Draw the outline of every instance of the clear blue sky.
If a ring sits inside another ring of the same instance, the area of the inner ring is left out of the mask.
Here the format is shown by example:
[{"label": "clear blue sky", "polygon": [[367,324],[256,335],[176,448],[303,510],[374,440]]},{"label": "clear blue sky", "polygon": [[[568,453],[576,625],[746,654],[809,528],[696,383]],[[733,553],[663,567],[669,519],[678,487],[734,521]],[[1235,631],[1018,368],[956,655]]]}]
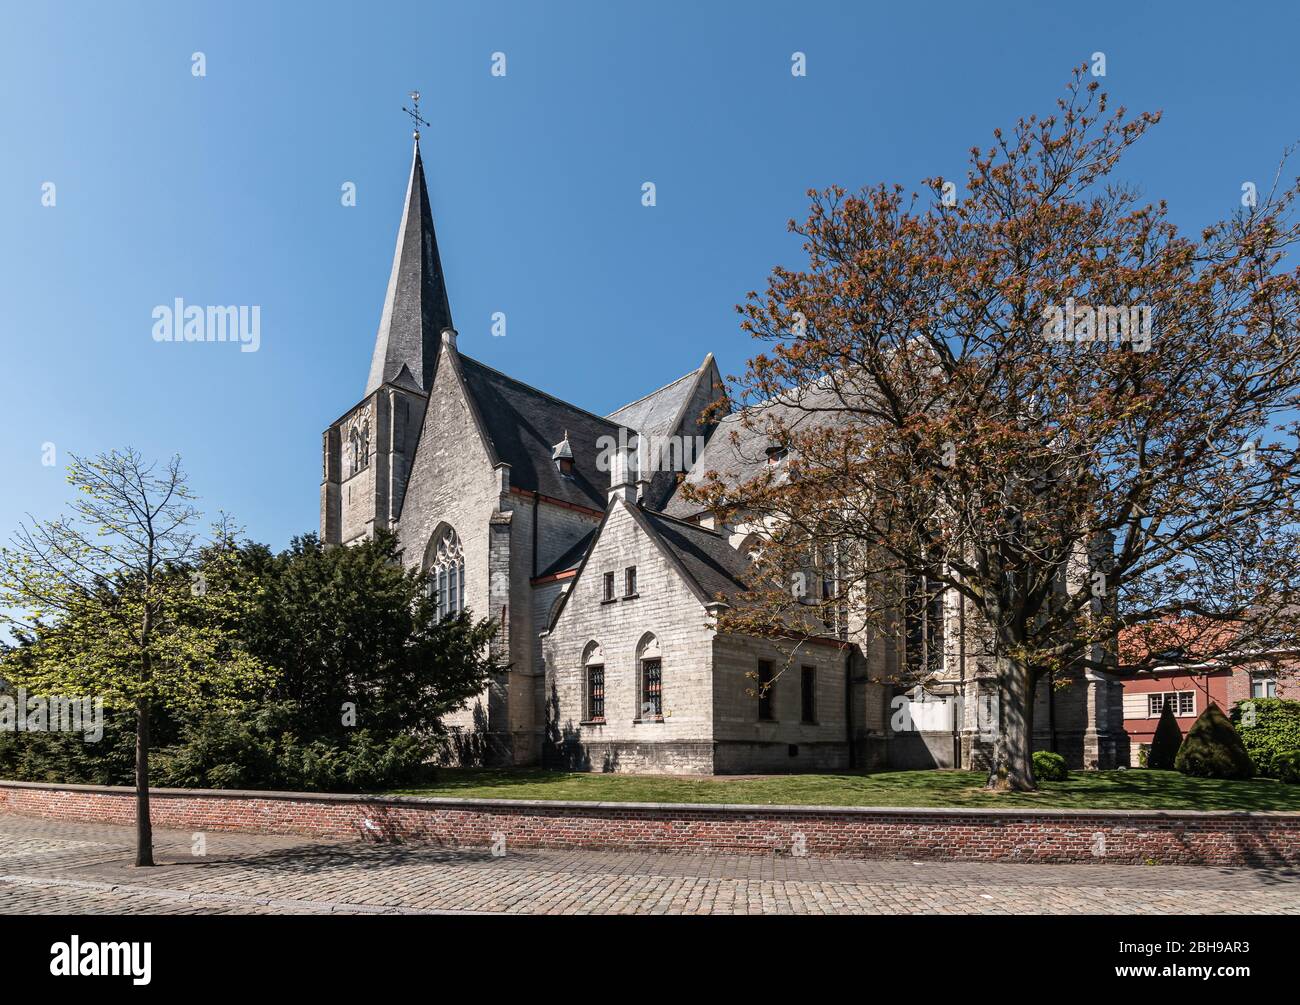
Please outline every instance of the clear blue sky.
[{"label": "clear blue sky", "polygon": [[[1050,111],[1073,66],[1105,51],[1108,90],[1131,110],[1164,109],[1165,120],[1128,159],[1123,173],[1192,229],[1234,210],[1243,181],[1269,182],[1283,146],[1300,137],[1295,55],[1300,19],[1294,4],[1100,3],[468,3],[9,3],[0,32],[0,427],[0,539],[28,512],[53,517],[66,497],[64,460],[129,444],[157,458],[180,452],[206,510],[227,509],[257,538],[276,546],[317,525],[321,430],[362,395],[410,163],[410,123],[399,110],[411,88],[423,91],[425,161],[461,351],[595,411],[606,412],[694,368],[711,349],[725,372],[738,371],[751,350],[733,308],[778,263],[798,265],[798,243],[784,225],[806,209],[806,188],[962,175],[967,150],[1021,114]],[[261,349],[154,343],[151,310],[179,296],[192,303],[261,305]],[[807,53],[807,77],[791,77],[791,52]],[[492,312],[507,313],[507,337],[490,336]],[[656,183],[658,206],[641,207],[641,183]],[[507,54],[507,76],[490,76],[492,52]],[[357,207],[340,205],[343,182],[357,183]],[[57,446],[59,467],[41,466],[43,443]],[[206,77],[191,76],[192,52],[206,54]],[[56,183],[56,207],[41,206],[42,183]]]}]

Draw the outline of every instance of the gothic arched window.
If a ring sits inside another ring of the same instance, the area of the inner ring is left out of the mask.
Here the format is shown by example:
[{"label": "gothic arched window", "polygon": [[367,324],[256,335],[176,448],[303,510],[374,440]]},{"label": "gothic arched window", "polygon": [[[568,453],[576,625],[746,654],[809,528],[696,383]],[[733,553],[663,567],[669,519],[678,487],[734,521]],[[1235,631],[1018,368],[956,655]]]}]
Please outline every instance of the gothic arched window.
[{"label": "gothic arched window", "polygon": [[434,536],[426,553],[426,570],[429,576],[428,589],[436,601],[437,616],[441,618],[465,610],[465,568],[463,548],[454,529],[445,525]]},{"label": "gothic arched window", "polygon": [[583,659],[586,699],[584,720],[590,722],[605,722],[605,659],[602,646],[593,640],[585,647]]},{"label": "gothic arched window", "polygon": [[653,634],[647,633],[642,639],[637,648],[637,667],[639,682],[639,721],[663,721],[663,681],[661,652],[659,642]]}]

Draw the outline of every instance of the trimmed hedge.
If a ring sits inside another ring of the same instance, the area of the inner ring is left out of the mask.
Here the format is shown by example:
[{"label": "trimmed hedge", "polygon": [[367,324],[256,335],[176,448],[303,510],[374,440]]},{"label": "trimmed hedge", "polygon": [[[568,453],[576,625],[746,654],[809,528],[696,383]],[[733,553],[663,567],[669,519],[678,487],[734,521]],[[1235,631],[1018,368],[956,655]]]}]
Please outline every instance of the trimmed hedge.
[{"label": "trimmed hedge", "polygon": [[1147,752],[1146,767],[1151,769],[1174,770],[1175,761],[1183,742],[1183,736],[1174,713],[1171,702],[1165,702],[1152,742]]},{"label": "trimmed hedge", "polygon": [[1175,759],[1175,769],[1185,774],[1201,777],[1232,779],[1246,779],[1255,775],[1254,765],[1240,737],[1229,719],[1216,704],[1211,703],[1190,729]]},{"label": "trimmed hedge", "polygon": [[1243,743],[1260,775],[1292,782],[1300,782],[1300,701],[1274,698],[1256,698],[1239,702],[1232,710],[1232,720],[1238,731]]}]

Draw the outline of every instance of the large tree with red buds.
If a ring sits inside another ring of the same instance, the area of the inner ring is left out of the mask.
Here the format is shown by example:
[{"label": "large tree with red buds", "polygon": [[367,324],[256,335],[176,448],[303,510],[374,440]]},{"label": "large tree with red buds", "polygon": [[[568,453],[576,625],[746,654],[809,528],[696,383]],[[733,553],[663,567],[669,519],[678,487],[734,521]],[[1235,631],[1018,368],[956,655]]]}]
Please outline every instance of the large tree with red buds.
[{"label": "large tree with red buds", "polygon": [[776,460],[744,478],[708,471],[686,491],[734,525],[746,525],[758,535],[752,588],[719,617],[720,630],[795,640],[836,627],[846,639],[896,630],[901,595],[924,605],[928,593],[960,598],[983,627],[998,682],[999,731],[989,785],[1032,790],[1033,697],[1039,679],[1114,668],[1115,640],[1122,629],[1131,649],[1151,657],[1186,639],[1200,625],[1214,638],[1230,623],[1233,653],[1273,650],[1295,638],[1294,591],[1300,564],[1295,501],[1300,478],[1296,415],[1300,385],[1300,271],[1285,259],[1299,232],[1291,213],[1298,186],[1280,179],[1247,188],[1235,213],[1189,236],[1117,176],[1121,157],[1160,117],[1115,110],[1081,67],[1050,117],[1024,119],[972,154],[965,185],[928,178],[925,197],[895,186],[814,192],[807,222],[789,224],[804,239],[806,267],[773,270],[765,294],[749,293],[742,327],[770,346],[750,361],[732,396]]}]

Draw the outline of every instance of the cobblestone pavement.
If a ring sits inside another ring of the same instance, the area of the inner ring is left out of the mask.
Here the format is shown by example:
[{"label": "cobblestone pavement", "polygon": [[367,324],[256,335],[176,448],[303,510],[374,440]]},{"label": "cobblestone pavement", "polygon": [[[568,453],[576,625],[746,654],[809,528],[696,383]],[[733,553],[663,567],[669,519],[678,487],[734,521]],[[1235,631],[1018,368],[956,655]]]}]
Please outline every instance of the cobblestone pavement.
[{"label": "cobblestone pavement", "polygon": [[1300,872],[1291,870],[1083,865],[971,864],[615,852],[519,850],[494,859],[487,851],[309,841],[302,838],[206,832],[206,855],[193,855],[193,834],[156,831],[156,869],[132,868],[133,830],[113,825],[61,823],[0,814],[0,914],[422,913],[467,912],[566,914],[998,914],[1037,913],[1176,914],[1187,913],[1300,914]]}]

